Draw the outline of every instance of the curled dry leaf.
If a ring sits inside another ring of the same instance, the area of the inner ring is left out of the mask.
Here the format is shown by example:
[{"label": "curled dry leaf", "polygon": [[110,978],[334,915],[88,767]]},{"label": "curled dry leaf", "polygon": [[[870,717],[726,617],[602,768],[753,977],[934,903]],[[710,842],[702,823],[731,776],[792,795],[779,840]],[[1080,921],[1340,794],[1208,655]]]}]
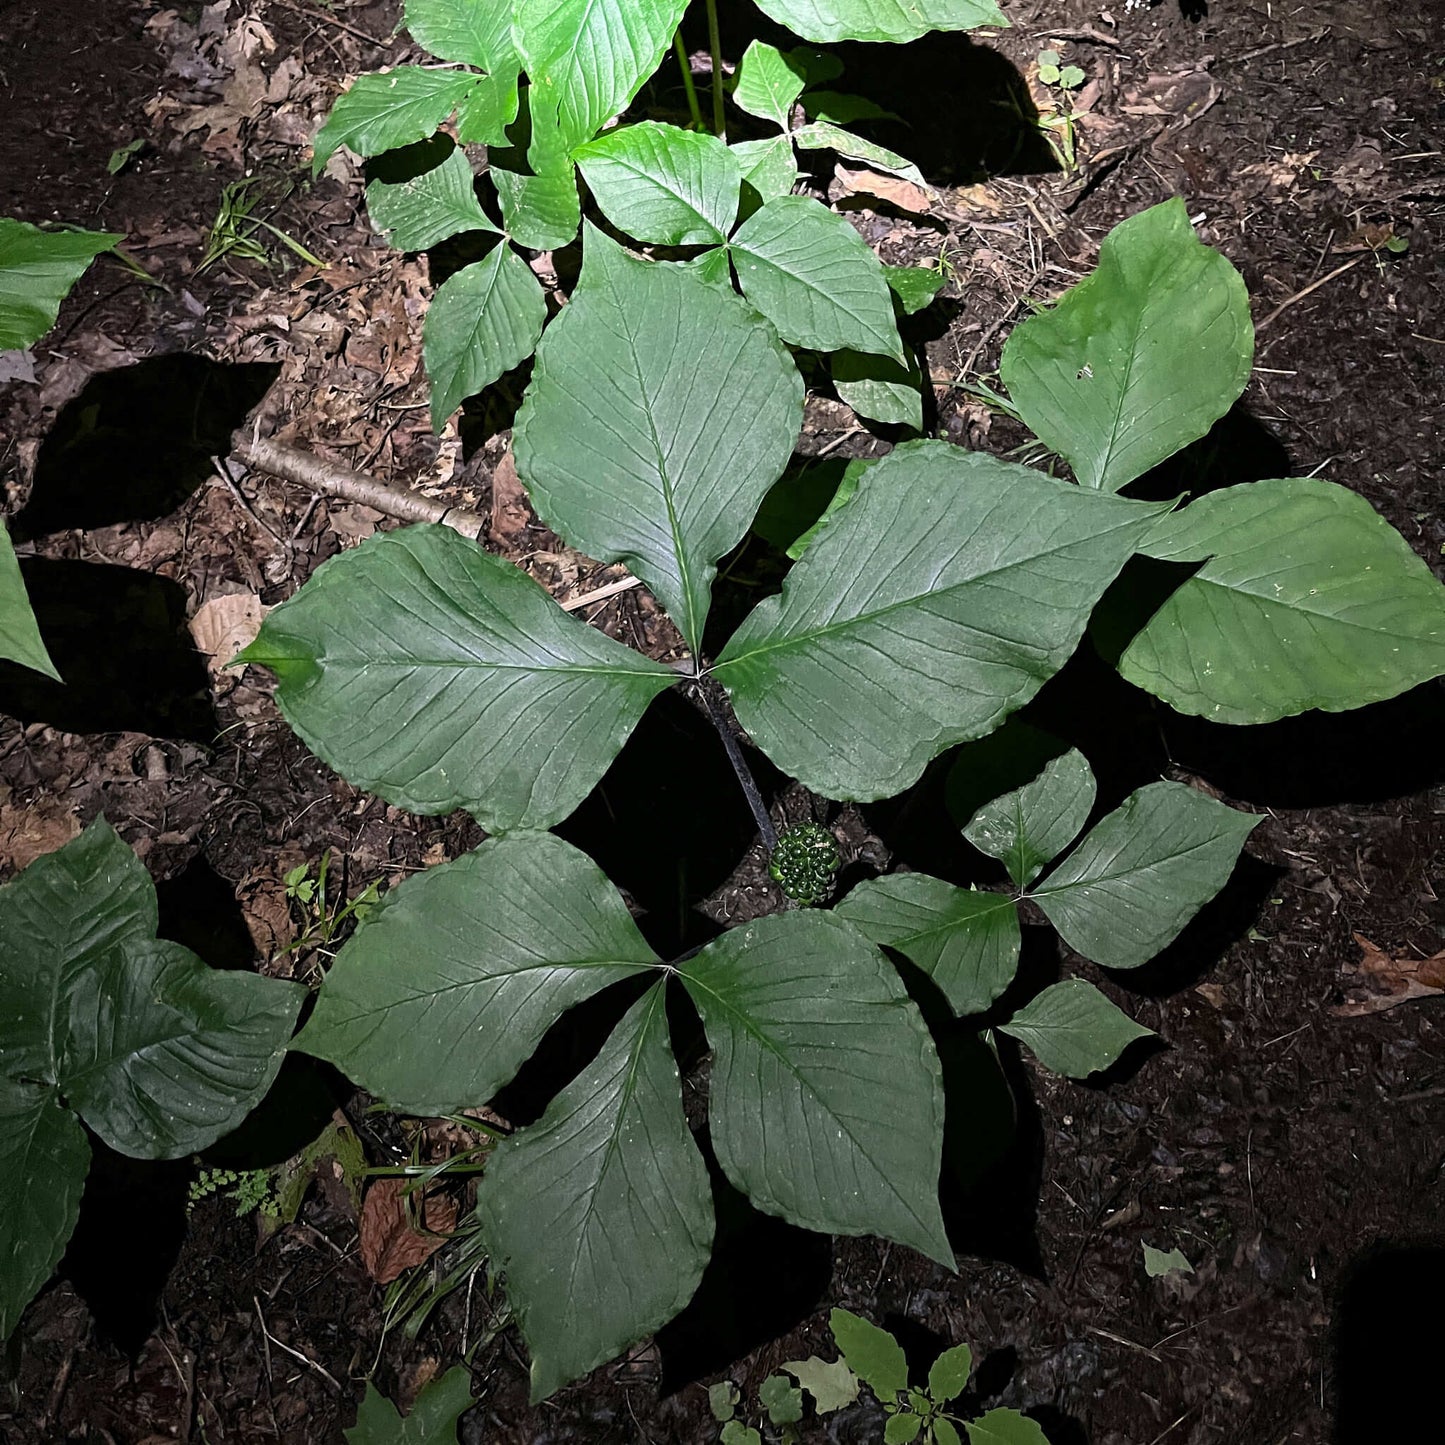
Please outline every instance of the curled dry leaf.
[{"label": "curled dry leaf", "polygon": [[927,214],[933,209],[937,194],[913,182],[864,169],[851,170],[841,165],[835,166],[834,177],[839,198],[859,194],[875,198],[906,212],[917,214]]},{"label": "curled dry leaf", "polygon": [[198,649],[206,655],[208,667],[213,674],[220,674],[235,655],[255,640],[268,609],[255,593],[239,593],[215,597],[201,605],[188,626]]},{"label": "curled dry leaf", "polygon": [[1357,932],[1353,937],[1362,950],[1362,958],[1352,971],[1354,976],[1346,982],[1346,1000],[1332,1010],[1339,1017],[1359,1017],[1383,1011],[1412,1000],[1445,995],[1445,950],[1425,959],[1396,958],[1386,953]]},{"label": "curled dry leaf", "polygon": [[449,1195],[431,1192],[425,1196],[422,1211],[427,1233],[417,1232],[408,1216],[405,1179],[387,1178],[374,1183],[365,1196],[360,1223],[359,1242],[362,1261],[373,1279],[382,1284],[390,1283],[408,1269],[421,1264],[444,1244],[443,1236],[455,1228],[457,1220],[457,1205]]}]

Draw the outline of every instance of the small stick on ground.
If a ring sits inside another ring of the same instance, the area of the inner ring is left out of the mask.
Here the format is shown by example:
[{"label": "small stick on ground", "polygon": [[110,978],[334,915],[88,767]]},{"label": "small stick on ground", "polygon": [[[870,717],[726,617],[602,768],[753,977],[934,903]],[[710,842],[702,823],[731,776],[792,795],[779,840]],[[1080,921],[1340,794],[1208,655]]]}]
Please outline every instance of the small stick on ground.
[{"label": "small stick on ground", "polygon": [[1263,319],[1255,325],[1255,332],[1262,330],[1276,319],[1286,310],[1326,284],[1347,272],[1365,258],[1362,254],[1347,262],[1288,297]]},{"label": "small stick on ground", "polygon": [[485,529],[486,519],[479,513],[447,504],[389,484],[272,441],[237,433],[232,440],[232,455],[247,466],[326,495],[363,505],[410,523],[435,523],[447,526],[470,540],[477,540]]}]

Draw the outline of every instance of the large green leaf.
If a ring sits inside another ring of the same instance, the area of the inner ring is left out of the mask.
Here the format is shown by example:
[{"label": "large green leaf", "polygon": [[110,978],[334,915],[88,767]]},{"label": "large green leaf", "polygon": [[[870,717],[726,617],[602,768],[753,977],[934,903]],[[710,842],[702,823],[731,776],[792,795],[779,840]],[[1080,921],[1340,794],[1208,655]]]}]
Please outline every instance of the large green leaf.
[{"label": "large green leaf", "polygon": [[1038,776],[1022,787],[997,798],[980,809],[962,830],[967,839],[983,852],[1003,862],[1016,886],[1024,889],[1050,861],[1072,843],[1084,827],[1096,797],[1095,779],[1087,761],[1076,749],[1049,762]]},{"label": "large green leaf", "polygon": [[431,417],[437,432],[465,398],[476,394],[533,354],[546,321],[546,300],[541,284],[525,261],[505,242],[494,247],[483,260],[456,271],[443,283],[432,300],[423,325],[424,358],[431,383]]},{"label": "large green leaf", "polygon": [[1006,27],[1008,22],[993,0],[756,0],[763,11],[801,37],[819,43],[843,40],[898,42],[912,40],[932,30],[966,30],[988,25]]},{"label": "large green leaf", "polygon": [[457,1445],[457,1420],[473,1405],[470,1371],[458,1365],[431,1382],[420,1392],[408,1416],[403,1419],[395,1406],[368,1381],[355,1426],[343,1432],[348,1445]]},{"label": "large green leaf", "polygon": [[119,234],[78,231],[47,231],[8,217],[0,217],[0,351],[25,348],[46,334],[56,322],[61,302],[97,255],[112,249],[124,238]]},{"label": "large green leaf", "polygon": [[581,281],[569,305],[544,336],[514,441],[517,469],[539,513],[562,537],[594,558],[623,562],[648,585],[696,652],[699,647],[717,560],[741,539],[764,494],[784,469],[801,425],[803,387],[795,367],[771,329],[738,298],[683,268],[638,260],[589,225]]},{"label": "large green leaf", "polygon": [[518,118],[520,103],[518,76],[514,73],[505,72],[482,78],[461,102],[457,117],[457,138],[463,145],[482,144],[492,147],[505,148],[509,142],[508,129]]},{"label": "large green leaf", "polygon": [[365,157],[427,139],[462,105],[481,78],[472,72],[402,66],[389,71],[364,74],[338,99],[314,142],[313,173],[319,173],[336,150],[343,145]]},{"label": "large green leaf", "polygon": [[0,1345],[10,1337],[27,1303],[47,1281],[60,1260],[75,1225],[90,1158],[89,1144],[78,1119],[62,1105],[55,1090],[17,1082],[0,1074],[0,1262]]},{"label": "large green leaf", "polygon": [[738,159],[721,140],[713,136],[689,132],[672,125],[645,122],[612,130],[575,152],[576,159],[599,207],[609,221],[642,243],[672,245],[712,244],[724,241],[737,218],[742,172]]},{"label": "large green leaf", "polygon": [[102,818],[57,852],[42,857],[0,890],[0,1258],[0,1339],[9,1333],[29,1299],[54,1267],[73,1227],[90,1151],[73,1109],[112,1147],[138,1158],[173,1158],[203,1149],[238,1125],[271,1086],[305,992],[300,986],[241,973],[214,972],[180,945],[156,942],[156,895],[145,868]]},{"label": "large green leaf", "polygon": [[918,186],[926,186],[927,182],[917,166],[899,153],[830,123],[821,120],[808,123],[792,133],[792,140],[802,150],[831,150],[850,159],[859,161],[876,170],[900,176]]},{"label": "large green leaf", "polygon": [[388,183],[377,179],[369,184],[365,195],[372,224],[379,232],[389,232],[390,244],[403,251],[422,251],[456,234],[474,230],[497,232],[499,228],[486,216],[475,195],[472,170],[462,150],[453,148],[442,163],[404,182]]},{"label": "large green leaf", "polygon": [[508,0],[405,0],[404,24],[418,44],[440,60],[463,63],[494,74],[517,62],[512,33],[512,6]]},{"label": "large green leaf", "polygon": [[930,759],[956,742],[982,736],[1031,698],[1075,650],[1092,607],[1158,518],[1160,508],[1083,490],[1028,469],[939,442],[900,446],[865,474],[856,495],[810,545],[776,597],[761,602],[721,652],[714,671],[729,690],[742,725],[781,769],[824,796],[865,801],[893,795],[916,780]]},{"label": "large green leaf", "polygon": [[18,662],[57,681],[61,680],[40,634],[5,522],[0,517],[0,658]]},{"label": "large green leaf", "polygon": [[771,121],[784,131],[789,129],[792,108],[807,84],[807,70],[801,60],[759,40],[753,40],[741,58],[735,78],[732,98],[739,108],[756,117]]},{"label": "large green leaf", "polygon": [[1093,985],[1081,979],[1069,979],[1044,989],[1007,1022],[999,1025],[1000,1030],[1024,1042],[1047,1069],[1076,1079],[1112,1066],[1134,1040],[1153,1036],[1153,1031],[1133,1021]]},{"label": "large green leaf", "polygon": [[1163,521],[1145,549],[1153,556],[1176,562],[1204,561],[1204,565],[1175,591],[1128,646],[1119,664],[1124,677],[1182,711],[1225,723],[1262,723],[1313,708],[1337,711],[1388,698],[1445,671],[1445,590],[1405,540],[1357,494],[1318,479],[1283,479],[1236,486],[1206,495]]},{"label": "large green leaf", "polygon": [[514,7],[518,42],[533,88],[534,115],[540,95],[553,107],[565,150],[590,140],[608,120],[625,108],[642,84],[656,69],[681,20],[688,0],[517,0]]},{"label": "large green leaf", "polygon": [[892,1334],[860,1316],[841,1307],[830,1310],[829,1326],[843,1358],[856,1376],[868,1385],[880,1402],[891,1405],[908,1388],[909,1372],[906,1354]]},{"label": "large green leaf", "polygon": [[1046,445],[1069,461],[1083,486],[1116,491],[1206,432],[1234,404],[1250,377],[1254,333],[1243,279],[1226,258],[1198,241],[1182,200],[1176,198],[1122,221],[1102,242],[1096,272],[1068,290],[1052,310],[1026,319],[1009,337],[1002,355],[1001,376],[1021,417]]},{"label": "large green leaf", "polygon": [[799,174],[792,142],[787,135],[779,135],[767,139],[743,141],[729,147],[741,166],[743,180],[765,201],[790,194]]},{"label": "large green leaf", "polygon": [[1016,1411],[1004,1408],[995,1408],[976,1420],[964,1423],[970,1445],[1050,1445],[1043,1431],[1036,1422]]},{"label": "large green leaf", "polygon": [[960,888],[923,873],[899,873],[861,882],[832,911],[852,924],[873,942],[895,948],[933,978],[957,1015],[983,1013],[1010,985],[1017,969],[1021,937],[1017,909],[1012,899],[993,893]]},{"label": "large green leaf", "polygon": [[593,1063],[556,1096],[538,1123],[515,1134],[492,1151],[479,1195],[478,1213],[493,1261],[505,1272],[507,1294],[529,1348],[534,1403],[616,1355],[673,1318],[693,1296],[710,1254],[714,1229],[708,1174],[684,1118],[678,1070],[669,1045],[664,982],[659,982],[630,1010]]},{"label": "large green leaf", "polygon": [[904,355],[896,324],[889,288],[880,261],[849,222],[809,196],[781,196],[769,201],[738,229],[731,242],[733,261],[743,292],[791,344],[827,351],[847,349],[890,356],[902,364]]},{"label": "large green leaf", "polygon": [[1193,915],[1226,884],[1246,839],[1261,818],[1236,811],[1183,784],[1162,781],[1135,791],[1120,807],[1100,821],[1032,894],[1067,943],[1084,957],[1110,968],[1132,968],[1147,962],[1176,937]]},{"label": "large green leaf", "polygon": [[560,161],[536,174],[526,174],[494,166],[490,172],[497,189],[507,234],[520,246],[538,251],[558,249],[572,243],[582,219],[575,169],[570,161]]},{"label": "large green leaf", "polygon": [[675,674],[568,615],[529,576],[441,525],[425,525],[376,536],[324,564],[292,599],[268,615],[257,639],[236,661],[266,665],[278,676],[277,701],[291,725],[315,753],[353,783],[415,813],[441,814],[464,806],[491,832],[550,826],[570,814],[601,777],[651,699],[671,684]]},{"label": "large green leaf", "polygon": [[874,1233],[915,1248],[952,1269],[953,1261],[937,1199],[943,1120],[941,1071],[931,1038],[892,966],[854,927],[825,913],[799,911],[767,917],[725,934],[678,970],[701,1015],[713,1055],[710,1102],[711,1139],[724,1174],[760,1208],[803,1227],[835,1234]]},{"label": "large green leaf", "polygon": [[511,1079],[545,1032],[566,1009],[615,982],[657,965],[616,890],[587,856],[550,833],[527,833],[486,841],[472,853],[414,876],[398,887],[340,952],[322,987],[315,1010],[295,1046],[335,1063],[358,1083],[393,1106],[421,1114],[447,1113],[484,1103]]}]

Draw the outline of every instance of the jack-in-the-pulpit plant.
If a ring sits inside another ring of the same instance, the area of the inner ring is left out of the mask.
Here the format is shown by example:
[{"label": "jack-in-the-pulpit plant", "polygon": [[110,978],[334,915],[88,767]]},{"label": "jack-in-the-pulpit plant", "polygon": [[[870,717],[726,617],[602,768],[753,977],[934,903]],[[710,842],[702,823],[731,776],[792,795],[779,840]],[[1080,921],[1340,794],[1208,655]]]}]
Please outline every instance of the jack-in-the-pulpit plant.
[{"label": "jack-in-the-pulpit plant", "polygon": [[[332,560],[275,612],[240,660],[272,669],[282,712],[314,751],[354,783],[422,814],[468,809],[492,836],[476,850],[397,887],[340,953],[296,1046],[330,1060],[392,1107],[427,1115],[483,1104],[509,1082],[564,1011],[613,988],[620,1018],[608,1041],[539,1118],[497,1146],[479,1186],[477,1217],[527,1340],[538,1399],[657,1329],[691,1299],[710,1254],[714,1223],[708,1172],[684,1115],[668,1003],[695,1009],[710,1047],[708,1130],[719,1169],[759,1209],[818,1232],[882,1235],[953,1266],[938,1199],[945,1096],[935,1044],[885,947],[911,958],[959,1016],[983,1015],[1055,1068],[1078,1076],[1109,1065],[1140,1030],[1090,983],[1072,978],[996,1016],[1018,966],[1018,898],[1029,897],[1084,959],[1127,970],[1158,954],[1227,879],[1254,820],[1176,782],[1145,786],[1097,820],[1091,769],[1075,751],[967,820],[968,839],[1007,866],[1014,894],[972,891],[917,873],[865,880],[829,909],[796,907],[739,927],[674,961],[655,955],[618,892],[587,855],[550,833],[595,786],[653,698],[669,687],[720,683],[755,747],[821,798],[866,802],[900,794],[947,748],[988,735],[1037,694],[1083,642],[1095,605],[1137,555],[1185,562],[1177,588],[1121,651],[1119,670],[1174,709],[1245,724],[1384,699],[1445,671],[1445,591],[1397,533],[1350,491],[1321,480],[1281,478],[1158,503],[1123,495],[1143,474],[1207,431],[1238,397],[1251,370],[1252,333],[1244,284],[1226,259],[1199,243],[1178,200],[1126,220],[1104,242],[1096,272],[1010,336],[1001,372],[1017,414],[1073,469],[1074,481],[935,441],[909,442],[858,475],[856,491],[809,540],[778,594],[761,601],[714,656],[702,651],[714,576],[782,475],[800,432],[804,388],[779,322],[707,265],[641,258],[587,223],[579,285],[542,342],[513,438],[518,471],[540,516],[572,546],[638,575],[678,626],[691,660],[679,669],[653,662],[571,617],[519,569],[438,526],[387,532]],[[720,232],[731,227],[731,191],[710,191]]]}]

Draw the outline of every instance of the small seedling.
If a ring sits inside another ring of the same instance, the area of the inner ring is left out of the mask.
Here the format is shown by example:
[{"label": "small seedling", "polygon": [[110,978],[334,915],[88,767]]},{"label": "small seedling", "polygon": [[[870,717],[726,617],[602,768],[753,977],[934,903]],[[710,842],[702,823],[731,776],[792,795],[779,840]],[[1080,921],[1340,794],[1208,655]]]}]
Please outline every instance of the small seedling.
[{"label": "small seedling", "polygon": [[188,1190],[187,1209],[188,1215],[200,1201],[213,1195],[229,1198],[233,1202],[236,1218],[243,1218],[259,1210],[264,1217],[276,1218],[276,1199],[270,1171],[263,1168],[239,1171],[227,1168],[201,1168]]},{"label": "small seedling", "polygon": [[1069,93],[1078,89],[1085,80],[1085,72],[1075,64],[1063,65],[1057,51],[1045,50],[1038,55],[1037,75],[1041,84],[1053,89],[1053,114],[1041,114],[1037,122],[1060,166],[1066,173],[1076,169],[1077,156],[1075,119]]},{"label": "small seedling", "polygon": [[[261,177],[247,177],[223,186],[218,214],[211,225],[197,275],[223,260],[238,259],[269,263],[270,256],[256,233],[265,230],[307,264],[324,269],[325,262],[265,217],[254,214],[256,208],[266,200],[268,188]],[[271,207],[272,213],[290,190],[276,197]]]},{"label": "small seedling", "polygon": [[380,902],[379,883],[374,880],[354,899],[346,902],[343,894],[333,903],[328,903],[328,876],[331,854],[329,849],[323,853],[313,877],[309,863],[299,864],[286,873],[284,880],[287,899],[296,904],[302,916],[303,932],[283,951],[301,954],[317,951],[325,952],[336,942],[348,923],[360,926]]}]

